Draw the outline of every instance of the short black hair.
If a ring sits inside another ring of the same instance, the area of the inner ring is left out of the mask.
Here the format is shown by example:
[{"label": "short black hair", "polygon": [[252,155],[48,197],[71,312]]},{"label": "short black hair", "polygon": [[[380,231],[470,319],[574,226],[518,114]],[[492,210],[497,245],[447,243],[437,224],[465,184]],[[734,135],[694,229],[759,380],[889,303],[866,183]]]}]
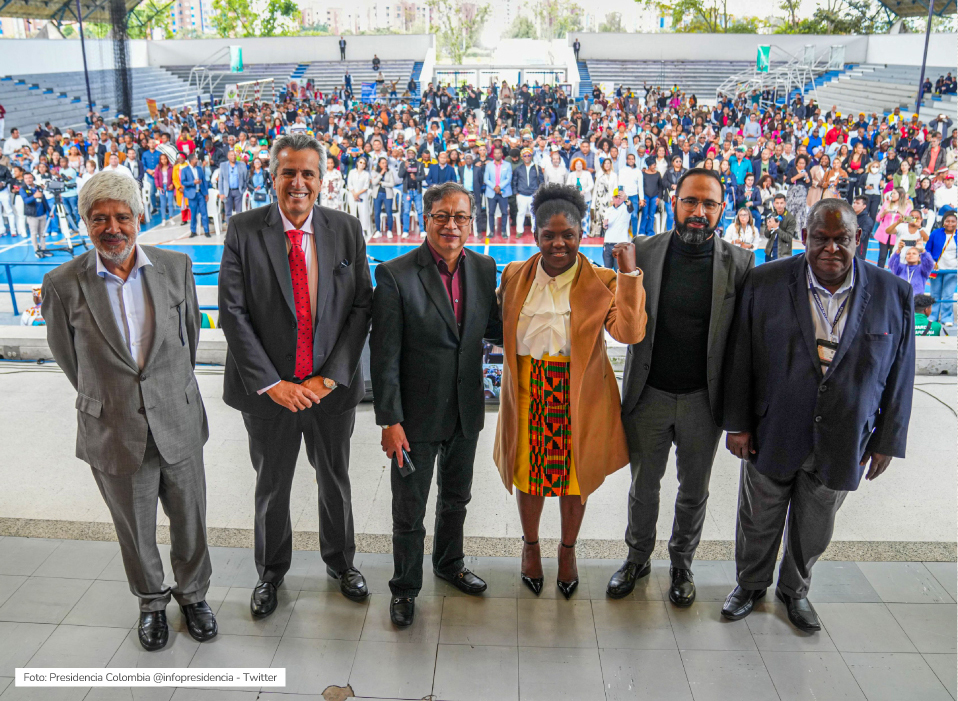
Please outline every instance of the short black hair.
[{"label": "short black hair", "polygon": [[922,293],[914,296],[914,302],[915,312],[921,312],[929,307],[933,306],[935,300],[933,296],[925,293]]},{"label": "short black hair", "polygon": [[571,225],[581,233],[581,223],[588,211],[588,207],[581,192],[572,186],[553,183],[539,188],[533,197],[532,210],[538,229],[556,215],[561,214],[565,216]]},{"label": "short black hair", "polygon": [[858,195],[853,198],[853,201],[857,202],[861,202],[863,204],[867,204],[867,198],[863,195]]},{"label": "short black hair", "polygon": [[786,198],[785,194],[781,193],[776,193],[773,198],[773,202],[775,200],[781,199],[782,200],[786,200]]},{"label": "short black hair", "polygon": [[725,196],[725,187],[720,177],[717,172],[711,169],[699,167],[695,167],[687,170],[678,180],[676,184],[676,198],[681,191],[682,186],[685,180],[692,176],[702,175],[713,178],[719,184],[723,201]]},{"label": "short black hair", "polygon": [[942,223],[944,223],[944,220],[950,217],[953,217],[958,218],[958,214],[954,211],[949,211],[942,215]]}]

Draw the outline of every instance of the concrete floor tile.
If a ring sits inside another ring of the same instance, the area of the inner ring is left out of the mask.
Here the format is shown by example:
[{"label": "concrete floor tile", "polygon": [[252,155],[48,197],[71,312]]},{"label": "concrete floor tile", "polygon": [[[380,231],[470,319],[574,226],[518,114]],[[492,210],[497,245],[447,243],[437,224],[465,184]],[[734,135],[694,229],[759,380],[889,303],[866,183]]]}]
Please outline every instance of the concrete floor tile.
[{"label": "concrete floor tile", "polygon": [[0,676],[12,678],[17,667],[24,667],[31,658],[54,632],[57,626],[50,624],[42,624],[7,622],[0,622]]},{"label": "concrete floor tile", "polygon": [[587,649],[531,647],[519,647],[519,693],[521,701],[579,701],[603,698],[604,684],[598,649]]},{"label": "concrete floor tile", "polygon": [[176,687],[149,688],[145,687],[93,687],[83,701],[170,701],[176,691]]},{"label": "concrete floor tile", "polygon": [[446,701],[474,701],[478,699],[494,699],[498,701],[519,701],[518,648],[514,646],[448,645],[440,644],[438,648],[433,693],[434,697]]},{"label": "concrete floor tile", "polygon": [[599,648],[600,656],[607,701],[644,701],[650,699],[659,699],[673,701],[692,701],[692,696],[680,654],[677,650],[643,650]]},{"label": "concrete floor tile", "polygon": [[918,652],[913,644],[884,604],[821,604],[815,607],[822,624],[838,650],[842,652]]},{"label": "concrete floor tile", "polygon": [[679,650],[704,650],[753,651],[757,649],[747,625],[742,621],[730,622],[720,616],[722,602],[697,602],[690,607],[682,609],[669,604],[666,607]]},{"label": "concrete floor tile", "polygon": [[420,699],[432,693],[437,648],[436,644],[419,644],[361,641],[358,645],[355,658],[348,683],[356,696]]},{"label": "concrete floor tile", "polygon": [[130,593],[129,587],[125,582],[105,581],[94,581],[63,620],[63,624],[127,628],[136,625],[139,615],[138,601]]},{"label": "concrete floor tile", "polygon": [[439,642],[443,645],[494,646],[516,646],[518,642],[518,607],[516,598],[450,597],[444,600]]},{"label": "concrete floor tile", "polygon": [[855,562],[844,561],[818,561],[812,571],[812,580],[808,598],[813,604],[822,603],[876,603],[882,600]]},{"label": "concrete floor tile", "polygon": [[293,694],[320,694],[331,685],[345,686],[348,682],[358,643],[353,641],[306,639],[285,636],[281,641],[271,664],[272,668],[286,668],[286,687],[271,690],[278,693]]},{"label": "concrete floor tile", "polygon": [[0,620],[41,623],[60,623],[82,596],[92,583],[92,580],[85,580],[31,577],[19,587],[15,593],[11,595],[0,609]]},{"label": "concrete floor tile", "polygon": [[12,683],[0,697],[4,701],[82,701],[90,691],[90,687],[16,687]]},{"label": "concrete floor tile", "polygon": [[519,598],[518,603],[518,639],[520,647],[553,648],[597,648],[597,642],[590,600],[569,601],[561,600],[528,600]]},{"label": "concrete floor tile", "polygon": [[34,573],[35,576],[63,578],[96,579],[115,556],[119,554],[119,544],[115,542],[87,541],[65,541],[56,548]]},{"label": "concrete floor tile", "polygon": [[760,651],[803,652],[835,652],[836,648],[827,632],[823,630],[816,633],[806,633],[794,627],[788,619],[785,606],[772,597],[767,596],[755,604],[753,612],[744,620],[748,627],[757,646]]},{"label": "concrete floor tile", "polygon": [[130,630],[110,661],[108,666],[112,668],[187,668],[192,660],[200,644],[186,633],[171,630],[168,643],[162,650],[151,652],[144,650],[139,641],[137,629]]},{"label": "concrete floor tile", "polygon": [[348,600],[338,592],[305,592],[300,592],[284,634],[289,637],[340,640],[359,640],[368,611],[369,601],[355,602]]},{"label": "concrete floor tile", "polygon": [[958,625],[956,618],[956,604],[888,604],[888,609],[908,636],[920,653],[939,653],[956,654],[956,629]]},{"label": "concrete floor tile", "polygon": [[59,625],[25,666],[32,667],[76,667],[81,668],[106,667],[130,631],[117,628]]},{"label": "concrete floor tile", "polygon": [[176,689],[171,701],[258,701],[259,697],[259,693],[255,691],[246,691],[238,689],[214,689],[192,688],[183,687]]},{"label": "concrete floor tile", "polygon": [[439,642],[441,620],[443,612],[444,598],[435,596],[418,596],[415,601],[415,613],[413,625],[403,628],[396,627],[390,620],[389,607],[391,596],[380,594],[370,595],[360,640],[368,641],[420,644],[435,644]]},{"label": "concrete floor tile", "polygon": [[954,600],[925,566],[919,562],[859,562],[859,567],[885,603],[952,603]]},{"label": "concrete floor tile", "polygon": [[[724,602],[730,592],[735,586],[733,580],[729,578],[727,571],[722,562],[701,560],[693,562],[692,569],[696,592],[696,602]],[[666,600],[671,582],[669,562],[660,567],[654,567],[653,573],[658,579],[663,596]]]},{"label": "concrete floor tile", "polygon": [[[269,668],[280,641],[280,637],[252,636],[237,636],[221,634],[211,640],[200,645],[190,663],[189,668]],[[231,687],[230,691],[258,689],[261,685],[251,685],[251,687]]]},{"label": "concrete floor tile", "polygon": [[617,648],[643,650],[651,649],[666,650],[673,650],[677,647],[665,603],[656,601],[614,600],[592,600],[592,607],[598,644],[599,648]]},{"label": "concrete floor tile", "polygon": [[0,676],[0,694],[2,694],[9,685],[13,683],[13,677],[4,677]]},{"label": "concrete floor tile", "polygon": [[697,701],[771,701],[779,698],[759,652],[733,651],[681,650],[681,656],[693,697]]},{"label": "concrete floor tile", "polygon": [[958,563],[952,562],[924,562],[925,566],[948,593],[953,600],[958,600]]},{"label": "concrete floor tile", "polygon": [[901,701],[906,698],[924,701],[951,701],[951,695],[921,655],[902,653],[843,653],[843,658],[869,701]]},{"label": "concrete floor tile", "polygon": [[[486,598],[516,598],[519,585],[519,559],[502,557],[473,557],[467,556],[464,560],[464,566],[486,581],[488,589],[481,595]],[[427,557],[424,568],[423,588],[420,595],[468,596],[447,582],[435,576],[431,568],[431,561]]]},{"label": "concrete floor tile", "polygon": [[32,575],[60,544],[60,540],[32,538],[6,537],[0,542],[0,575]]},{"label": "concrete floor tile", "polygon": [[284,586],[291,591],[303,590],[314,591],[338,591],[339,587],[338,580],[331,579],[326,571],[326,565],[318,551],[310,551],[294,550],[290,569],[284,577]]},{"label": "concrete floor tile", "polygon": [[[517,588],[519,600],[537,599],[541,600],[548,599],[558,599],[565,600],[556,583],[558,572],[558,560],[554,557],[542,557],[544,585],[538,597],[526,586],[520,582]],[[577,561],[577,565],[580,582],[571,600],[586,600],[592,598],[593,594],[590,590],[590,581],[584,575],[583,569]],[[602,591],[604,596],[604,587]]]},{"label": "concrete floor tile", "polygon": [[952,697],[958,696],[958,668],[956,668],[956,658],[954,654],[922,654],[923,658],[935,673],[938,678],[950,693]]},{"label": "concrete floor tile", "polygon": [[243,548],[225,548],[215,547],[210,549],[210,554],[212,566],[211,586],[246,587],[252,590],[257,582],[258,576],[253,557],[253,549]]},{"label": "concrete floor tile", "polygon": [[768,672],[782,701],[821,701],[826,698],[830,701],[865,701],[865,697],[839,652],[805,652],[763,651],[762,657]]},{"label": "concrete floor tile", "polygon": [[27,580],[27,576],[21,575],[0,575],[0,606]]},{"label": "concrete floor tile", "polygon": [[393,576],[394,566],[392,554],[368,553],[357,557],[356,567],[360,570],[366,580],[369,590],[371,594],[391,594],[388,583]]},{"label": "concrete floor tile", "polygon": [[277,590],[277,608],[270,616],[263,618],[254,618],[250,609],[251,590],[244,587],[230,588],[216,613],[220,634],[229,635],[281,637],[284,633],[300,592],[288,590],[284,585]]}]

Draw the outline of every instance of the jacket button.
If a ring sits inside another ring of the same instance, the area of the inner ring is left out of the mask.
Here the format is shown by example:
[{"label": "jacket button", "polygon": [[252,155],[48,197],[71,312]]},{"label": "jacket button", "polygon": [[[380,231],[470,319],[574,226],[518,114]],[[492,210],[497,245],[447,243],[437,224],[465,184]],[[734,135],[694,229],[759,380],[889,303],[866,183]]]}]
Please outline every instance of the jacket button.
[{"label": "jacket button", "polygon": [[286,360],[293,360],[294,356],[292,354],[288,354],[286,357]]},{"label": "jacket button", "polygon": [[142,415],[145,415],[145,408],[143,407],[139,407],[141,408],[138,408],[137,412]]},{"label": "jacket button", "polygon": [[824,385],[824,384],[820,386],[819,391],[821,393],[825,393],[827,390],[827,385]]},{"label": "jacket button", "polygon": [[139,377],[139,380],[142,382],[147,380],[147,376],[144,374]]},{"label": "jacket button", "polygon": [[820,423],[823,419],[824,418],[820,415],[815,417],[815,421],[816,423]]}]

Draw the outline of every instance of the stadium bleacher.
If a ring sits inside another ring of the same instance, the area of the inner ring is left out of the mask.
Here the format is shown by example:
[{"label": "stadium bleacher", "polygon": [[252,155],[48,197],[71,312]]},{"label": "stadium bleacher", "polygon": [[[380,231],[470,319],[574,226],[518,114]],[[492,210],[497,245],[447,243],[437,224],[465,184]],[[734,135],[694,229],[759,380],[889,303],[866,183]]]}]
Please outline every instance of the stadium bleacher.
[{"label": "stadium bleacher", "polygon": [[637,89],[646,84],[653,86],[669,87],[676,85],[687,94],[695,94],[699,100],[713,101],[715,97],[715,91],[722,82],[730,76],[748,69],[753,64],[749,62],[733,61],[621,61],[593,59],[579,62],[580,81],[584,71],[592,84],[606,82]]},{"label": "stadium bleacher", "polygon": [[[817,88],[819,104],[829,107],[835,104],[842,113],[859,112],[884,114],[893,111],[895,107],[900,107],[903,114],[909,117],[913,115],[921,67],[914,66],[862,64]],[[954,95],[946,95],[941,98],[925,95],[919,117],[924,123],[943,113],[955,119],[958,98]],[[954,74],[955,66],[947,67],[927,67],[925,74],[932,82],[949,71]]]},{"label": "stadium bleacher", "polygon": [[[5,107],[7,128],[17,127],[26,133],[32,133],[37,124],[49,121],[61,128],[82,127],[87,113],[84,73],[80,71],[58,73],[12,75],[0,78],[0,103]],[[186,82],[161,67],[132,68],[133,117],[148,116],[146,98],[156,99],[158,105],[178,107],[189,101]],[[113,90],[113,71],[90,71],[90,80],[96,111],[106,118],[115,116],[119,108]]]}]

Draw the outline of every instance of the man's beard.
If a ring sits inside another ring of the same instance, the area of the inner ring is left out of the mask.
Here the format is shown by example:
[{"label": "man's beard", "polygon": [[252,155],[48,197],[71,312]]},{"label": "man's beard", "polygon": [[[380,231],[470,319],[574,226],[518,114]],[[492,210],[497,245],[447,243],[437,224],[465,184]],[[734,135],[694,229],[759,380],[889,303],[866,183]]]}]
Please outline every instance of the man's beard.
[{"label": "man's beard", "polygon": [[125,237],[126,242],[126,246],[121,249],[107,250],[100,245],[99,238],[94,242],[94,246],[102,258],[116,265],[120,265],[126,261],[135,249],[135,240],[129,237]]},{"label": "man's beard", "polygon": [[[708,240],[713,234],[716,227],[711,225],[707,218],[701,217],[687,217],[683,223],[676,220],[675,227],[677,234],[682,241],[689,244],[702,244]],[[691,222],[703,223],[703,228],[699,229],[692,228],[687,225]]]}]

